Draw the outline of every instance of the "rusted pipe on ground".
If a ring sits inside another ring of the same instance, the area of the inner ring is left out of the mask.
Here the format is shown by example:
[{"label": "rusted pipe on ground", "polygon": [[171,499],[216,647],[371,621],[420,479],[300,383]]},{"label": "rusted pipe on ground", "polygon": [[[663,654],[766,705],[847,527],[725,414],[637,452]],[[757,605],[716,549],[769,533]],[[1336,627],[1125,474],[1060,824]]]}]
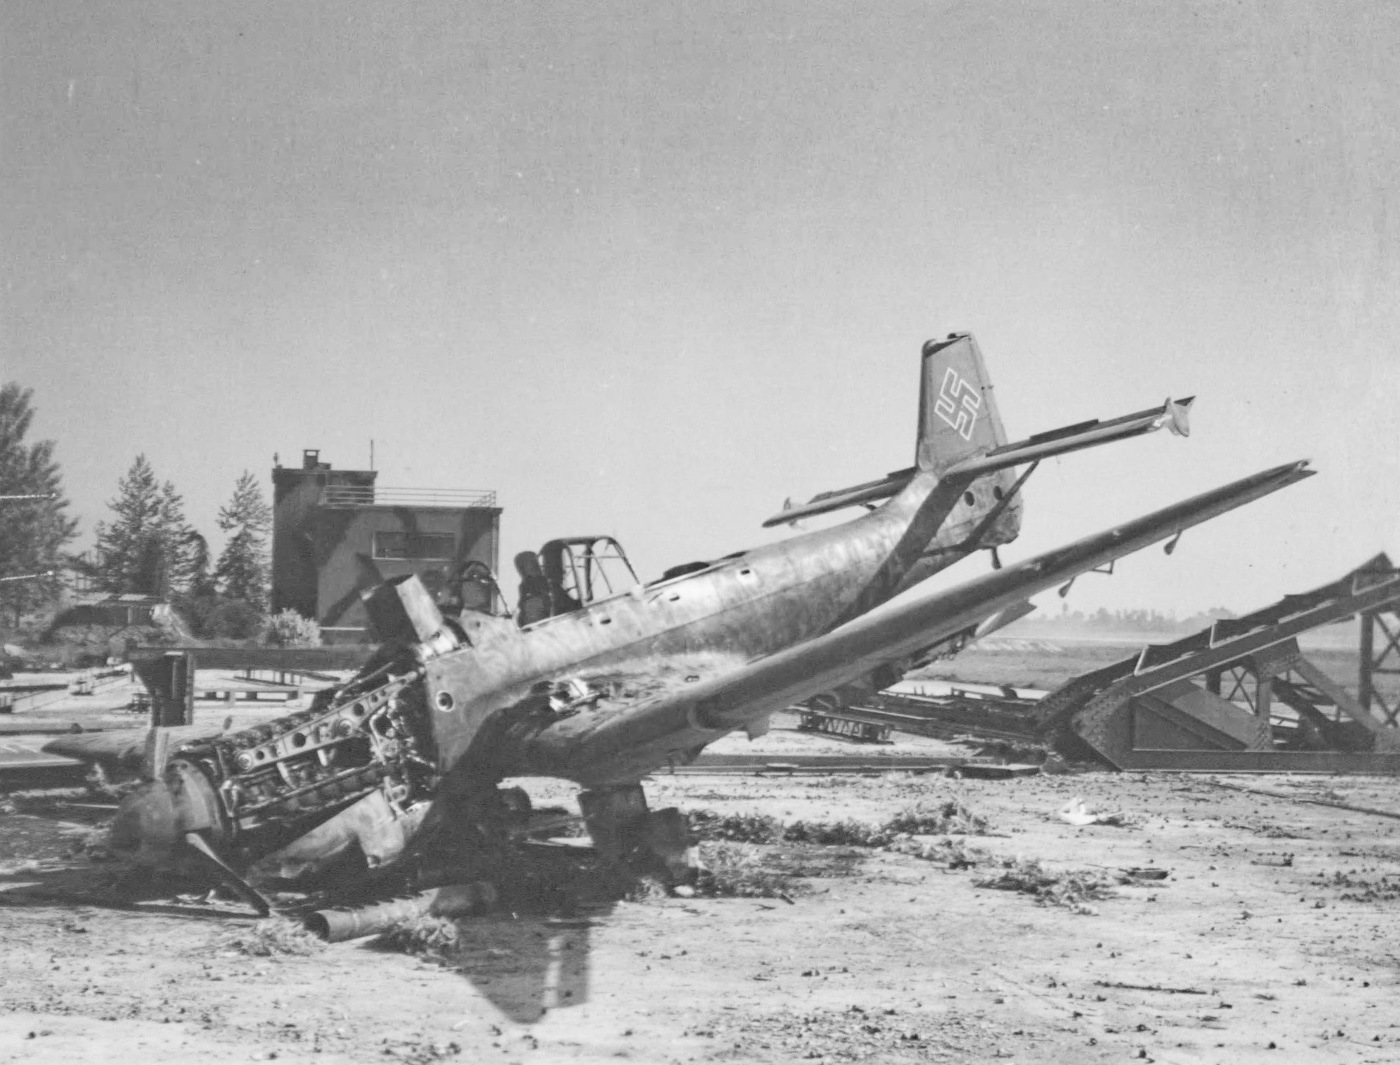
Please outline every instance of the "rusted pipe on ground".
[{"label": "rusted pipe on ground", "polygon": [[427,890],[413,896],[350,910],[333,909],[316,911],[306,918],[305,925],[310,932],[329,942],[338,942],[380,933],[398,923],[424,916],[454,917],[461,916],[489,908],[498,899],[494,884],[485,881],[463,884],[447,885]]}]

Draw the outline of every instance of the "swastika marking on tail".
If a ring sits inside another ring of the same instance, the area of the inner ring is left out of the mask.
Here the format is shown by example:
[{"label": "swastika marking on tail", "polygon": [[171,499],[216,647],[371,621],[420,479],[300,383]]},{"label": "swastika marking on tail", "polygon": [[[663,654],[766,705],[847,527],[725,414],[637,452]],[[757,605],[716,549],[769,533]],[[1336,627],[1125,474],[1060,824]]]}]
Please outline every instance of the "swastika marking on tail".
[{"label": "swastika marking on tail", "polygon": [[968,381],[960,377],[950,366],[946,371],[934,409],[939,418],[954,429],[966,440],[970,440],[981,405],[981,397],[976,387]]}]

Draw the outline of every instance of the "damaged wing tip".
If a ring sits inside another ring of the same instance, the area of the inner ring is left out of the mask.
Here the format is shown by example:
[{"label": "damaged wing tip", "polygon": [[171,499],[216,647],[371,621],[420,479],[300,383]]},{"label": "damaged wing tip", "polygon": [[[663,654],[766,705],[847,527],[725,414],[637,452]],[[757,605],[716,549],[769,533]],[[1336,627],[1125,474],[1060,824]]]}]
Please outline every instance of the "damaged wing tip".
[{"label": "damaged wing tip", "polygon": [[1276,487],[1281,488],[1299,482],[1315,475],[1318,471],[1312,468],[1309,459],[1303,459],[1264,471],[1258,477],[1262,480],[1276,483]]},{"label": "damaged wing tip", "polygon": [[1195,400],[1194,395],[1177,400],[1168,399],[1164,405],[1169,431],[1175,435],[1186,437],[1190,436],[1189,412]]}]

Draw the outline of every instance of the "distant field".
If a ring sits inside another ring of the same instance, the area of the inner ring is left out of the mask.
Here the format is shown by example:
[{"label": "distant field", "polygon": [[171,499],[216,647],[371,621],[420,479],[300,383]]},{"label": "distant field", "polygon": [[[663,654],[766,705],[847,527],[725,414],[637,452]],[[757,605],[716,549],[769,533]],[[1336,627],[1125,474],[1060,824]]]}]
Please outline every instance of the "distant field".
[{"label": "distant field", "polygon": [[[916,674],[921,678],[1024,687],[1053,691],[1080,674],[1099,669],[1138,653],[1144,643],[1124,641],[1087,641],[1043,638],[1004,640],[994,639],[970,648],[949,661],[937,662]],[[1357,687],[1359,664],[1358,650],[1349,648],[1304,648],[1305,656],[1354,695]]]}]

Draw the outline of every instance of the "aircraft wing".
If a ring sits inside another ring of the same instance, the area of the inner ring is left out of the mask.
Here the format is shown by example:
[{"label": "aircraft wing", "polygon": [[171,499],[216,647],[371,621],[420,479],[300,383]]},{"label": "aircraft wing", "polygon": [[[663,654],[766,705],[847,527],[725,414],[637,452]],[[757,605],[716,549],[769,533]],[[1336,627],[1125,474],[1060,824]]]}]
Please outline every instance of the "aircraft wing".
[{"label": "aircraft wing", "polygon": [[[1177,400],[1167,399],[1161,406],[1103,421],[1093,420],[1034,435],[1026,439],[997,447],[986,453],[957,462],[944,471],[942,480],[964,483],[988,473],[1151,432],[1166,426],[1174,435],[1189,436],[1188,414],[1195,397]],[[907,485],[917,471],[917,466],[889,473],[884,478],[848,488],[820,493],[805,503],[785,508],[762,523],[763,527],[770,527],[856,505],[878,502],[893,497]]]},{"label": "aircraft wing", "polygon": [[578,780],[602,782],[637,777],[754,719],[867,674],[884,662],[896,661],[1090,569],[1129,554],[1313,475],[1305,461],[1266,470],[1033,558],[977,577],[956,587],[882,606],[816,639],[596,720],[582,715],[556,723],[530,739],[522,752],[526,761]]},{"label": "aircraft wing", "polygon": [[[122,728],[108,731],[66,734],[49,741],[41,748],[44,752],[68,757],[114,769],[133,769],[141,767],[145,754],[149,728]],[[217,726],[172,726],[164,730],[170,735],[172,746],[216,735],[222,730]]]}]

